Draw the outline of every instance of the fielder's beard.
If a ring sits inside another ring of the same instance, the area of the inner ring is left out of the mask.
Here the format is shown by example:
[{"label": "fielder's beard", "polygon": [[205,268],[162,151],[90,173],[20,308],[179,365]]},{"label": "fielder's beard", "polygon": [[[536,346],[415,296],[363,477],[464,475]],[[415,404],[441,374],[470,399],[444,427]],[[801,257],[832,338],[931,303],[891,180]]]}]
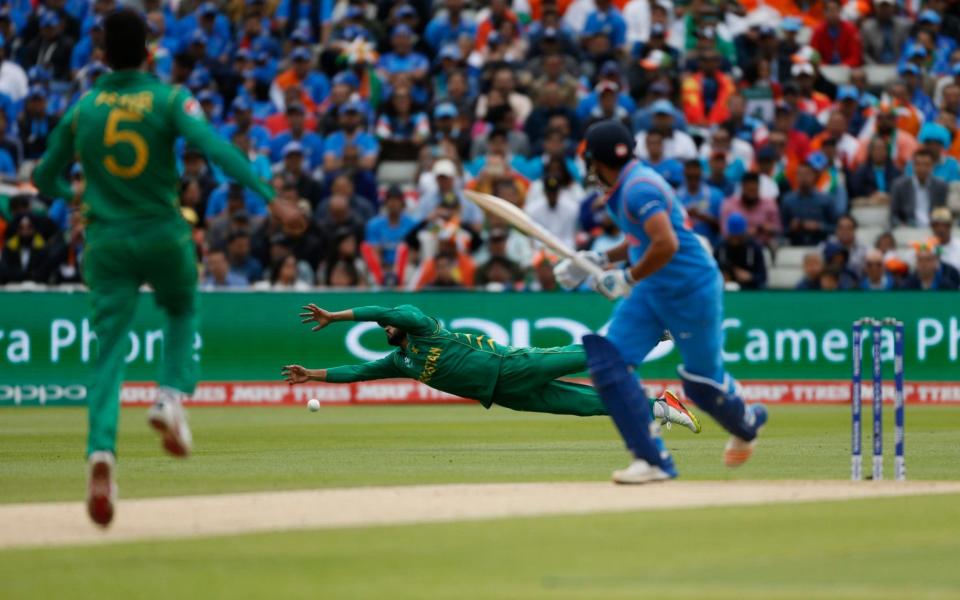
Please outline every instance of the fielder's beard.
[{"label": "fielder's beard", "polygon": [[387,334],[387,341],[389,345],[396,347],[400,347],[406,338],[406,333],[402,331],[397,331],[392,335]]}]

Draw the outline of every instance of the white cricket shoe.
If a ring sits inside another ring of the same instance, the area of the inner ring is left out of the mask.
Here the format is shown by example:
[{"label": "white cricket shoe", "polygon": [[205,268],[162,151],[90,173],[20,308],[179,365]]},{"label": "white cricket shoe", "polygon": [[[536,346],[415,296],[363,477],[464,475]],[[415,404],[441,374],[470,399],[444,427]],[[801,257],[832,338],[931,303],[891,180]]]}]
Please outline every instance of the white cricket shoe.
[{"label": "white cricket shoe", "polygon": [[114,454],[108,451],[95,451],[88,458],[88,485],[86,506],[88,514],[93,522],[102,527],[107,527],[113,519],[118,493],[118,489],[113,477],[116,466]]},{"label": "white cricket shoe", "polygon": [[676,393],[667,388],[655,402],[654,416],[663,420],[662,423],[668,430],[673,423],[689,428],[693,433],[699,433],[703,430],[700,422],[695,413],[689,410],[680,400]]},{"label": "white cricket shoe", "polygon": [[612,479],[615,483],[622,484],[639,484],[662,481],[673,479],[676,475],[667,472],[658,467],[654,467],[644,460],[640,459],[636,459],[625,469],[614,471],[612,475]]},{"label": "white cricket shoe", "polygon": [[185,457],[189,455],[192,449],[192,435],[188,426],[185,411],[182,405],[184,394],[174,389],[162,387],[159,391],[157,400],[147,413],[149,425],[162,435],[163,446],[168,453],[176,457]]}]

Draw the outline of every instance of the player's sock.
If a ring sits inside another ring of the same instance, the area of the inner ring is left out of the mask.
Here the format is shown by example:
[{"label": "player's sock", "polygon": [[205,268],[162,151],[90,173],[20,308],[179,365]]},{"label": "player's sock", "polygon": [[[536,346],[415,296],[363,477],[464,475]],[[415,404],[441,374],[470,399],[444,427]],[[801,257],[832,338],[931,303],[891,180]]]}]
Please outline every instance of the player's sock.
[{"label": "player's sock", "polygon": [[663,407],[656,399],[648,399],[653,419],[659,419],[661,420],[667,417],[667,409],[664,405]]},{"label": "player's sock", "polygon": [[685,393],[701,409],[708,413],[725,429],[734,436],[746,441],[752,441],[757,436],[757,428],[753,411],[746,410],[746,404],[737,391],[733,379],[726,375],[725,383],[719,383],[709,378],[689,373],[681,365],[677,370],[682,380]]},{"label": "player's sock", "polygon": [[621,435],[627,447],[635,457],[669,472],[675,472],[672,459],[659,436],[659,427],[652,421],[650,408],[642,388],[625,363],[614,345],[603,337],[591,334],[583,337],[583,344],[587,354],[587,363],[595,388]]}]

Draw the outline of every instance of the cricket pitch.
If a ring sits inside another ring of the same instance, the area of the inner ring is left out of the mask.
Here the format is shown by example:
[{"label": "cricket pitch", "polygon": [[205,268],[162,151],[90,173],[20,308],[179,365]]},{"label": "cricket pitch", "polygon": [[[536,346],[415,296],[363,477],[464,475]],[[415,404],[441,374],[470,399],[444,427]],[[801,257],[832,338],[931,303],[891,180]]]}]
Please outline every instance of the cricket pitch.
[{"label": "cricket pitch", "polygon": [[499,483],[366,487],[120,500],[114,524],[104,531],[89,523],[82,502],[0,505],[0,548],[83,545],[156,539],[173,539],[274,531],[339,528],[575,514],[862,499],[884,497],[960,493],[960,482],[737,481],[679,481],[638,486],[618,486],[603,482],[561,483]]}]

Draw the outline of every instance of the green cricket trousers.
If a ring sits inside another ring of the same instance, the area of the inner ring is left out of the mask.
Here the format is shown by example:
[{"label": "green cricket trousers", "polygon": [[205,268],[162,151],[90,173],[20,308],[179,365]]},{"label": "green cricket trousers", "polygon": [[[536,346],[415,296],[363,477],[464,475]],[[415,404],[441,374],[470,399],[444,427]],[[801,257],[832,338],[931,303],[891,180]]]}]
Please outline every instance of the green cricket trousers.
[{"label": "green cricket trousers", "polygon": [[598,395],[592,386],[557,379],[586,371],[586,354],[581,344],[551,348],[534,348],[522,349],[503,357],[497,383],[493,395],[493,403],[515,410],[583,416],[606,415],[607,411]]},{"label": "green cricket trousers", "polygon": [[115,452],[120,403],[119,394],[125,371],[125,358],[129,351],[128,335],[138,302],[140,285],[148,284],[153,288],[156,304],[167,314],[158,383],[188,394],[193,393],[198,376],[198,365],[193,356],[193,346],[196,333],[198,304],[196,256],[189,225],[178,220],[153,220],[115,225],[92,224],[88,229],[84,261],[84,275],[90,294],[93,329],[97,336],[99,351],[88,398],[89,431],[87,453],[102,450]]}]

